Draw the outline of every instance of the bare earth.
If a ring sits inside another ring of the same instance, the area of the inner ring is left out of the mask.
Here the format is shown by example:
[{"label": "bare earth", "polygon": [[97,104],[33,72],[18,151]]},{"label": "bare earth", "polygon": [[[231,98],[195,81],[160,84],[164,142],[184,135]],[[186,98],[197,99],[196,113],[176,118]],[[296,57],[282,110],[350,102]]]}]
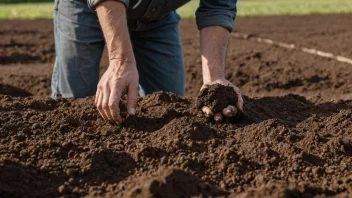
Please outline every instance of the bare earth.
[{"label": "bare earth", "polygon": [[[352,190],[352,65],[298,51],[281,48],[277,46],[231,37],[227,62],[227,78],[242,89],[245,102],[244,113],[220,124],[208,120],[197,110],[195,99],[202,84],[198,33],[194,20],[183,20],[180,25],[184,47],[186,78],[186,99],[173,94],[158,92],[142,98],[138,101],[137,116],[128,118],[122,126],[114,126],[101,119],[93,103],[93,97],[75,100],[61,99],[55,101],[50,99],[50,77],[55,56],[52,25],[51,20],[29,20],[25,21],[0,21],[0,197],[70,197],[93,196],[134,197],[190,197],[194,196],[213,197],[351,197]],[[295,44],[300,47],[314,48],[352,59],[352,15],[326,15],[320,16],[247,17],[236,19],[236,32],[271,39],[275,41]],[[108,63],[105,54],[101,64],[102,74]]]}]

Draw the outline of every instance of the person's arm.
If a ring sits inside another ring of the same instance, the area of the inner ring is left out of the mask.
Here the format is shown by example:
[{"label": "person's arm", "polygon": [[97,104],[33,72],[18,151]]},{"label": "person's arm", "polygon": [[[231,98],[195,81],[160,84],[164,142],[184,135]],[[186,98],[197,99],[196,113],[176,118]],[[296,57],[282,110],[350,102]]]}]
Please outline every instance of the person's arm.
[{"label": "person's arm", "polygon": [[209,85],[217,83],[220,84],[233,87],[238,96],[238,101],[236,107],[230,105],[221,112],[212,112],[209,107],[203,107],[202,109],[205,114],[209,117],[213,116],[216,121],[222,120],[223,116],[230,117],[236,115],[237,111],[238,110],[242,111],[243,101],[241,94],[240,89],[235,86],[231,83],[225,79],[225,62],[226,58],[227,48],[229,37],[229,31],[221,26],[212,26],[201,29],[200,34],[200,40],[202,59],[203,83],[203,88]]},{"label": "person's arm", "polygon": [[97,13],[105,38],[109,56],[109,67],[100,80],[97,91],[95,101],[97,107],[100,113],[105,120],[119,124],[124,120],[121,118],[119,106],[121,96],[126,92],[128,92],[127,110],[130,115],[134,115],[136,103],[138,99],[138,73],[128,30],[125,4],[114,1],[103,1],[96,8]]},{"label": "person's arm", "polygon": [[235,115],[238,109],[242,111],[243,101],[240,90],[230,82],[225,79],[225,64],[228,41],[230,32],[232,32],[234,28],[234,22],[237,11],[236,6],[237,0],[200,0],[200,5],[196,12],[196,20],[198,28],[200,31],[200,36],[202,60],[203,78],[203,85],[202,89],[209,85],[217,83],[224,85],[233,87],[238,96],[238,101],[236,107],[230,105],[221,112],[212,112],[209,107],[203,107],[202,109],[207,117],[214,117],[214,119],[218,121],[222,120],[223,116],[230,117]]}]

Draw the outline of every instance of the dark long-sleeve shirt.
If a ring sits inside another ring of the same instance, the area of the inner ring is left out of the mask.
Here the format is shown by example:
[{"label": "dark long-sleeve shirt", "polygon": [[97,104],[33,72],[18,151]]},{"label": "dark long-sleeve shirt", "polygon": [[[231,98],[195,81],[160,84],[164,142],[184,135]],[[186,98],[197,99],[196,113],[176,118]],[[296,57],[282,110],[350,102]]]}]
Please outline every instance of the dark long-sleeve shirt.
[{"label": "dark long-sleeve shirt", "polygon": [[[199,6],[196,12],[196,20],[198,29],[211,26],[221,26],[227,29],[231,32],[234,28],[234,22],[236,15],[237,11],[236,6],[237,0],[200,0]],[[163,17],[191,0],[114,0],[116,1],[124,3],[127,9],[127,19],[131,19],[143,21],[148,21],[157,20]],[[100,3],[107,0],[88,0],[89,5],[93,10]]]}]

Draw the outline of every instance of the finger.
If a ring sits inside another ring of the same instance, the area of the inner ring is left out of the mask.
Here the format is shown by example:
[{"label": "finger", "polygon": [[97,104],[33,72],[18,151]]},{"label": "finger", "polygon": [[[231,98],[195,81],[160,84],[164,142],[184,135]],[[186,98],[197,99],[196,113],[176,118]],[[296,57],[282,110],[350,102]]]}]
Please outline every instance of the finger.
[{"label": "finger", "polygon": [[215,113],[214,118],[214,120],[218,122],[222,121],[223,117],[224,116],[220,113]]},{"label": "finger", "polygon": [[206,106],[204,106],[202,107],[202,111],[205,115],[205,116],[209,118],[209,117],[213,117],[214,114],[210,108]]},{"label": "finger", "polygon": [[130,84],[130,86],[128,88],[128,95],[127,108],[129,115],[135,115],[135,108],[137,104],[138,98],[138,90],[139,88],[138,84]]},{"label": "finger", "polygon": [[98,100],[97,98],[97,102],[96,105],[100,114],[104,119],[104,120],[108,120],[108,118],[106,114],[104,112],[102,103],[103,99],[103,95],[101,91],[98,91],[97,96]]},{"label": "finger", "polygon": [[237,114],[237,110],[236,107],[235,107],[231,105],[230,105],[226,108],[224,108],[222,114],[226,117],[231,117],[236,115]]},{"label": "finger", "polygon": [[234,87],[234,89],[237,95],[238,101],[237,99],[236,107],[238,110],[243,111],[243,103],[244,103],[240,89],[236,87]]},{"label": "finger", "polygon": [[242,97],[241,94],[238,96],[238,100],[236,106],[238,110],[243,111],[243,106],[244,102]]},{"label": "finger", "polygon": [[227,117],[231,117],[232,116],[232,112],[227,108],[224,108],[222,112],[223,116]]},{"label": "finger", "polygon": [[108,121],[113,122],[114,120],[112,115],[110,111],[110,90],[106,89],[105,90],[103,93],[104,96],[102,101],[102,105],[103,111],[107,117],[108,119]]},{"label": "finger", "polygon": [[98,89],[95,96],[95,104],[97,104],[100,92],[100,90]]},{"label": "finger", "polygon": [[122,122],[122,118],[120,114],[120,110],[119,106],[120,100],[122,93],[122,89],[117,88],[113,89],[110,95],[109,102],[109,111],[111,115],[111,121],[117,124],[121,124]]}]

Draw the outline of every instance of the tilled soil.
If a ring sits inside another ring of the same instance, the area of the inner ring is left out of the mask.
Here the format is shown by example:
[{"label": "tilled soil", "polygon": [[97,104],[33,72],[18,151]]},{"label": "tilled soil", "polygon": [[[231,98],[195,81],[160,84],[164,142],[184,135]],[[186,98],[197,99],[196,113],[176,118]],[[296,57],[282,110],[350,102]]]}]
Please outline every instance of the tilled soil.
[{"label": "tilled soil", "polygon": [[[122,126],[112,125],[102,120],[94,105],[93,97],[75,100],[68,99],[50,100],[50,75],[55,55],[52,34],[52,22],[48,20],[30,21],[0,21],[0,197],[67,197],[90,196],[137,197],[265,197],[325,197],[329,196],[348,197],[352,196],[352,82],[352,68],[349,64],[296,51],[232,37],[227,58],[227,78],[242,89],[245,104],[243,114],[219,123],[209,120],[197,109],[195,99],[202,84],[198,37],[194,20],[183,20],[180,25],[184,47],[186,76],[186,99],[173,94],[158,92],[142,98],[138,101],[137,114],[128,118]],[[351,15],[329,15],[325,16],[247,17],[236,20],[237,31],[310,48],[315,48],[352,58],[350,47]],[[102,73],[108,64],[105,56],[101,63]]]},{"label": "tilled soil", "polygon": [[[307,196],[320,195],[333,195],[343,193],[352,193],[351,157],[352,153],[352,102],[326,103],[315,105],[298,95],[289,95],[282,97],[265,97],[258,99],[245,98],[245,116],[222,123],[209,122],[196,108],[192,100],[180,98],[173,94],[159,92],[142,98],[138,103],[137,116],[128,118],[123,126],[110,125],[101,119],[94,105],[93,97],[74,101],[63,99],[56,101],[49,99],[16,98],[7,96],[0,96],[1,126],[1,168],[0,195],[11,197],[35,196],[50,197],[64,195],[82,196],[87,194],[97,196],[106,194],[119,197],[128,197],[150,195],[156,197],[177,192],[183,195],[217,195],[238,194],[250,196],[257,193],[261,195],[263,190],[267,194]],[[208,183],[209,187],[204,187],[204,182]]]}]

